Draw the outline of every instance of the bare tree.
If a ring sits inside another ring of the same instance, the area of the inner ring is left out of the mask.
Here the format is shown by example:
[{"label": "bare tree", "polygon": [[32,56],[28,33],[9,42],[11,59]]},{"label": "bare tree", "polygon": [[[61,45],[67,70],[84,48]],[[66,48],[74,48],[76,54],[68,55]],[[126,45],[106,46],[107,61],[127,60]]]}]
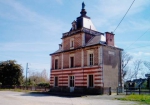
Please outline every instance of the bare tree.
[{"label": "bare tree", "polygon": [[142,69],[142,65],[143,61],[141,60],[135,60],[133,63],[134,68],[133,69],[133,70],[130,69],[128,73],[128,79],[130,80],[134,78],[135,79],[139,78],[138,77],[139,71],[143,70]]},{"label": "bare tree", "polygon": [[144,65],[150,70],[150,62],[146,61],[144,61]]},{"label": "bare tree", "polygon": [[123,74],[123,78],[125,78],[125,76],[126,76],[128,71],[129,71],[128,65],[130,61],[131,61],[133,57],[129,54],[123,51],[122,54],[122,64]]},{"label": "bare tree", "polygon": [[41,83],[48,83],[49,82],[47,74],[46,69],[45,69],[40,72],[31,72],[29,78],[33,85],[34,84],[35,85]]}]

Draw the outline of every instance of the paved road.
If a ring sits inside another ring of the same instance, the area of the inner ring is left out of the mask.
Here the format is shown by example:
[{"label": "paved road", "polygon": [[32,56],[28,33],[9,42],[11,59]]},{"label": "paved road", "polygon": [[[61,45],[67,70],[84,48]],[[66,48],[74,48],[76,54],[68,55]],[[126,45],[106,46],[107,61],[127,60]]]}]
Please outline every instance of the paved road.
[{"label": "paved road", "polygon": [[137,103],[129,101],[124,101],[114,100],[115,95],[108,96],[106,95],[101,96],[99,95],[95,96],[73,97],[67,97],[55,96],[40,94],[32,94],[20,92],[4,91],[0,91],[0,105],[138,105]]}]

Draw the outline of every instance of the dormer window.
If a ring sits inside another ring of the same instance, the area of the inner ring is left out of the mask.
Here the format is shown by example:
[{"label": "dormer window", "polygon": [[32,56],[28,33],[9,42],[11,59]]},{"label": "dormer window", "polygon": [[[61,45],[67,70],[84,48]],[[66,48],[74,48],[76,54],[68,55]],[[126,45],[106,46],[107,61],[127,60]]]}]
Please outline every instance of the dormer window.
[{"label": "dormer window", "polygon": [[76,30],[77,26],[76,28],[76,21],[73,21],[72,24],[72,30]]},{"label": "dormer window", "polygon": [[74,38],[71,38],[70,41],[70,49],[73,49],[74,47]]}]

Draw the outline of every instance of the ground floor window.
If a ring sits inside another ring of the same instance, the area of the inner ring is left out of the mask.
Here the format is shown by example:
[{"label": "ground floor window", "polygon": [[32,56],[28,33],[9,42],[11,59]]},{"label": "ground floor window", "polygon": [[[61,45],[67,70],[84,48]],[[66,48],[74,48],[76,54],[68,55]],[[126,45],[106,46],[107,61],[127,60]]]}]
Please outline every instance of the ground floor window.
[{"label": "ground floor window", "polygon": [[58,85],[58,77],[55,77],[55,87],[59,86]]},{"label": "ground floor window", "polygon": [[93,87],[93,75],[89,75],[88,80],[89,87]]},{"label": "ground floor window", "polygon": [[70,76],[69,78],[70,82],[68,83],[70,83],[70,87],[74,87],[74,76]]}]

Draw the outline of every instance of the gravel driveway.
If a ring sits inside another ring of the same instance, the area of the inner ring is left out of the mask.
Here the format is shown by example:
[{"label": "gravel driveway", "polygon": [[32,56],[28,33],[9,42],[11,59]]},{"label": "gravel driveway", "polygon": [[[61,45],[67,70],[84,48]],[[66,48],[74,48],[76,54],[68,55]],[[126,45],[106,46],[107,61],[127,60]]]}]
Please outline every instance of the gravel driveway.
[{"label": "gravel driveway", "polygon": [[66,97],[56,96],[40,94],[32,94],[20,92],[4,91],[0,91],[0,105],[138,105],[138,103],[129,101],[124,101],[114,100],[115,97],[119,97],[115,95],[108,96],[106,95],[99,96],[101,95],[90,96],[76,97]]}]

